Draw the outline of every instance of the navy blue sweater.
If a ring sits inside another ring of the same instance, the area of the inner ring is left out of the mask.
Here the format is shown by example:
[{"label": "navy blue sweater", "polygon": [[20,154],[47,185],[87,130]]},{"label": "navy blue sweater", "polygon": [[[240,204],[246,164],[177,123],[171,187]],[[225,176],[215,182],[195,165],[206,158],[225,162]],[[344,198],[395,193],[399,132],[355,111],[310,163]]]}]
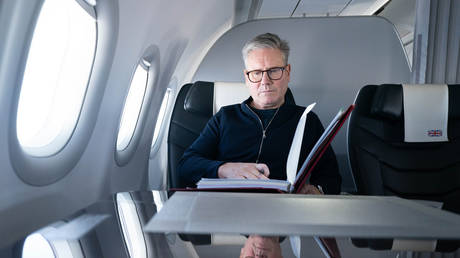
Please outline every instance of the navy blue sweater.
[{"label": "navy blue sweater", "polygon": [[[273,179],[287,180],[286,163],[293,137],[299,120],[305,108],[297,105],[287,100],[279,109],[265,131],[265,139],[263,135],[263,126],[259,118],[249,106],[252,99],[250,98],[243,103],[223,107],[210,119],[198,138],[185,152],[178,165],[177,170],[183,185],[193,187],[202,178],[217,178],[217,171],[220,165],[226,162],[240,162],[265,163],[269,167],[270,173],[269,177]],[[311,174],[310,183],[314,185],[320,185],[325,193],[336,194],[340,193],[341,180],[335,155],[331,147],[329,147]],[[324,130],[319,118],[312,112],[308,112],[298,167],[302,165],[308,154]]]}]

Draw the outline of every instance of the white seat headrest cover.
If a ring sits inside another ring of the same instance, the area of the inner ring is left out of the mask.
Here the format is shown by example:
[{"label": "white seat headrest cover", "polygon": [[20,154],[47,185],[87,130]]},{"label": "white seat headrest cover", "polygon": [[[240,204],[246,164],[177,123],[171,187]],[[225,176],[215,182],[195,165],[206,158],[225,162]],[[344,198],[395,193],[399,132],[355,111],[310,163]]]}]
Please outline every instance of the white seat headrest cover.
[{"label": "white seat headrest cover", "polygon": [[404,117],[405,142],[439,142],[448,141],[447,134],[448,112],[448,89],[447,85],[436,85],[432,84],[428,85],[417,85],[403,84],[403,91]]},{"label": "white seat headrest cover", "polygon": [[237,82],[214,82],[214,89],[213,112],[214,114],[223,106],[240,103],[247,99],[250,95],[245,83]]}]

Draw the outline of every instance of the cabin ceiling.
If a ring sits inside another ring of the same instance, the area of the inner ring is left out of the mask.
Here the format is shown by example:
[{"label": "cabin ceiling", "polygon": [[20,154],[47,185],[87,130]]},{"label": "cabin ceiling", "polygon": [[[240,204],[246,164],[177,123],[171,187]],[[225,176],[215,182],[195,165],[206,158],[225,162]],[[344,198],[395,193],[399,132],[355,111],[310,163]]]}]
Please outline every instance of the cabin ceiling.
[{"label": "cabin ceiling", "polygon": [[285,0],[281,1],[277,0],[254,0],[250,1],[242,0],[235,0],[235,11],[233,19],[233,25],[239,24],[248,20],[266,18],[295,17],[310,17],[333,16],[346,16],[377,15],[385,18],[395,25],[397,31],[404,45],[410,44],[413,38],[415,19],[416,0]]},{"label": "cabin ceiling", "polygon": [[357,15],[372,15],[382,6],[386,4],[390,0],[286,0],[282,1],[283,5],[279,0],[263,0],[259,10],[258,18],[282,17],[318,16],[334,16]]}]

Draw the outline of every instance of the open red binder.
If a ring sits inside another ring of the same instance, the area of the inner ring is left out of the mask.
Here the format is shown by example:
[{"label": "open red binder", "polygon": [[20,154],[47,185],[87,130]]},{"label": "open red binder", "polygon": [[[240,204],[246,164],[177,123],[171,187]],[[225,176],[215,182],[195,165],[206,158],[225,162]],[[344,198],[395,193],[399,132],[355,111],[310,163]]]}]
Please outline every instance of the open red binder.
[{"label": "open red binder", "polygon": [[270,192],[293,193],[298,193],[302,187],[307,181],[312,171],[321,158],[324,153],[354,108],[354,105],[350,105],[345,111],[340,110],[325,130],[312,149],[298,172],[296,177],[292,185],[288,181],[271,179],[266,180],[256,179],[218,179],[202,178],[197,184],[197,188],[189,189],[186,190],[199,191],[227,191],[250,192]]}]

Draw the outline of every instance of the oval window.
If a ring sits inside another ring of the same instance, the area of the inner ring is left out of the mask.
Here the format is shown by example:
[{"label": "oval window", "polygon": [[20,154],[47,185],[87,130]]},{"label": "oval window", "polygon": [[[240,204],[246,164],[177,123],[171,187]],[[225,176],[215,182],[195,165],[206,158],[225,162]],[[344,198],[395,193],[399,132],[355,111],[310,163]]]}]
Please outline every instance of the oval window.
[{"label": "oval window", "polygon": [[125,243],[127,247],[128,251],[130,257],[137,257],[142,258],[147,257],[147,250],[143,233],[140,220],[137,212],[135,204],[129,192],[124,192],[122,193],[117,193],[116,198],[118,214],[123,235]]},{"label": "oval window", "polygon": [[56,257],[56,256],[50,243],[39,233],[34,233],[30,235],[25,239],[22,251],[22,258],[32,258],[39,257],[48,258],[52,258]]},{"label": "oval window", "polygon": [[127,148],[134,134],[136,126],[138,121],[147,87],[149,66],[147,66],[148,63],[141,61],[138,65],[133,76],[127,98],[124,105],[122,117],[121,117],[116,147],[117,147],[117,151],[121,151]]},{"label": "oval window", "polygon": [[164,119],[166,114],[166,110],[169,105],[168,106],[171,97],[171,93],[172,91],[169,87],[166,91],[162,101],[157,119],[155,126],[154,133],[152,141],[151,148],[153,148],[156,144],[158,138],[162,127],[164,122]]},{"label": "oval window", "polygon": [[70,138],[78,120],[91,72],[96,48],[96,41],[97,35],[95,19],[88,13],[74,0],[46,0],[43,4],[35,27],[26,63],[21,89],[18,106],[16,128],[18,140],[23,149],[32,156],[48,156],[56,153],[63,148]]}]

